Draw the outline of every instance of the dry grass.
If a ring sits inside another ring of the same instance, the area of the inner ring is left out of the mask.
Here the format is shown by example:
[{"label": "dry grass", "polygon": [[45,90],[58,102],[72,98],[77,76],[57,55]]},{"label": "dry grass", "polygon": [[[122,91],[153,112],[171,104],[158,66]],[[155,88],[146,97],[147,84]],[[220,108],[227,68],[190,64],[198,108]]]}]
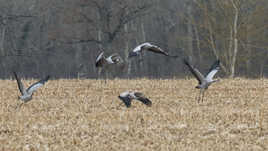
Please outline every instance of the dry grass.
[{"label": "dry grass", "polygon": [[[241,79],[229,80],[223,80],[211,86],[207,92],[205,102],[198,104],[195,99],[198,94],[198,90],[194,89],[196,82],[194,79],[186,80],[156,80],[140,79],[138,80],[108,80],[106,84],[100,80],[60,80],[50,81],[34,95],[33,100],[24,105],[20,110],[13,109],[20,103],[17,99],[18,91],[17,86],[15,81],[7,80],[1,80],[0,91],[1,102],[0,111],[0,150],[113,150],[136,150],[249,150],[268,150],[268,79],[252,80]],[[134,90],[141,91],[153,101],[153,106],[150,108],[143,105],[139,102],[133,102],[132,107],[127,109],[117,97],[119,93],[126,90]],[[28,84],[34,81],[23,81]]]}]

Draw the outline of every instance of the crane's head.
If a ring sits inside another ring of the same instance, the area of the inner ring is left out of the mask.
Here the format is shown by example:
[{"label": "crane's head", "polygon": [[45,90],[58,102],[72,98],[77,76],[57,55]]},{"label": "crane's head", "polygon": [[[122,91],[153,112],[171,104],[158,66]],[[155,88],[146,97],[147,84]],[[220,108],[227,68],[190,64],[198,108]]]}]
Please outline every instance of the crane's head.
[{"label": "crane's head", "polygon": [[132,51],[130,52],[129,53],[128,58],[134,57],[139,55],[138,54],[138,53]]}]

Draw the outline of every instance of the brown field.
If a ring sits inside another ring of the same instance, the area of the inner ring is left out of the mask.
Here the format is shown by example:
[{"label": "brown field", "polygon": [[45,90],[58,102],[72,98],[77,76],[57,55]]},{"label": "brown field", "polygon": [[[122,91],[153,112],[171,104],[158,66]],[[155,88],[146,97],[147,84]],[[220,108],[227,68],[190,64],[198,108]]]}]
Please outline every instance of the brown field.
[{"label": "brown field", "polygon": [[[1,102],[0,111],[0,149],[5,151],[14,150],[110,150],[118,151],[133,150],[214,150],[268,150],[268,79],[251,80],[241,79],[228,80],[224,79],[210,87],[203,103],[197,103],[196,98],[199,91],[194,88],[197,83],[195,79],[175,80],[156,80],[141,79],[137,80],[110,80],[106,83],[102,80],[51,80],[34,95],[33,100],[23,105],[18,111],[14,108],[21,102],[16,99],[19,93],[16,82],[11,80],[1,80],[0,91]],[[126,90],[135,90],[143,92],[153,103],[152,107],[147,107],[136,100],[132,102],[132,107],[127,109],[117,97],[119,93]],[[23,82],[28,85],[35,80],[27,80]]]}]

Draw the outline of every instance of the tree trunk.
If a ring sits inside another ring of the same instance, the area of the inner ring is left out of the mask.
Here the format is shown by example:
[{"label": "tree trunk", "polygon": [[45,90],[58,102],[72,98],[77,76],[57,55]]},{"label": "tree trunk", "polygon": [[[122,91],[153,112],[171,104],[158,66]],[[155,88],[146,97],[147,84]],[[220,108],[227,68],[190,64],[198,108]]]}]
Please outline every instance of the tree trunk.
[{"label": "tree trunk", "polygon": [[[187,23],[187,31],[188,37],[189,37],[187,42],[188,54],[190,62],[194,61],[193,60],[193,41],[192,43],[193,35],[193,30],[191,21],[189,20]],[[189,4],[187,7],[187,15],[190,17],[188,18],[192,18],[192,6]]]},{"label": "tree trunk", "polygon": [[230,68],[231,69],[230,72],[230,78],[233,78],[235,73],[235,67],[237,54],[238,50],[238,46],[237,31],[237,26],[239,11],[233,0],[232,0],[232,4],[234,8],[235,12],[235,14],[233,26],[233,40],[234,46],[232,58]]},{"label": "tree trunk", "polygon": [[261,61],[260,67],[260,71],[259,78],[263,78],[264,74],[263,75],[265,61]]},{"label": "tree trunk", "polygon": [[3,25],[1,37],[0,47],[1,51],[1,55],[4,55],[4,44],[6,31],[6,27],[7,26]]},{"label": "tree trunk", "polygon": [[[98,41],[102,41],[102,32],[100,26],[97,31],[97,39]],[[103,69],[99,69],[97,70],[98,78],[100,78],[101,74]],[[102,52],[103,48],[102,45],[99,43],[98,42],[99,52],[101,50]],[[101,18],[100,13],[97,13],[97,17],[99,21]]]},{"label": "tree trunk", "polygon": [[[129,47],[129,41],[128,34],[127,35],[125,38],[125,47],[124,54],[125,56],[124,57],[128,67],[127,72],[127,76],[129,79],[131,72],[132,64],[130,63],[132,63],[130,59],[128,59]],[[124,28],[125,33],[128,33],[128,29],[128,24],[126,24],[125,23]]]},{"label": "tree trunk", "polygon": [[[209,39],[212,49],[213,52],[217,59],[219,59],[219,54],[216,48],[216,45],[215,45],[213,36],[211,24],[209,23],[208,22],[209,28]],[[228,72],[225,66],[221,63],[220,66],[223,70],[226,75]]]},{"label": "tree trunk", "polygon": [[[140,61],[141,65],[143,72],[142,70],[141,76],[143,73],[143,76],[150,75],[150,73],[148,73],[148,61],[150,61],[150,59],[148,60],[142,59],[146,57],[146,53],[143,53],[143,55],[140,59],[144,61]],[[142,38],[141,36],[142,43],[146,41],[146,34],[143,21],[141,18],[141,28]]]},{"label": "tree trunk", "polygon": [[230,68],[231,63],[230,62],[232,61],[230,61],[232,58],[233,51],[232,53],[233,49],[233,41],[234,43],[233,37],[234,39],[233,33],[233,29],[231,25],[230,27],[230,35],[229,39],[230,37],[229,41],[229,45],[227,53],[227,57],[226,62],[228,67],[229,66]]},{"label": "tree trunk", "polygon": [[194,28],[194,32],[196,40],[197,47],[198,53],[199,62],[202,62],[202,58],[200,44],[200,39],[197,26],[195,23],[193,27]]},{"label": "tree trunk", "polygon": [[[1,36],[0,47],[0,53],[1,51],[0,55],[4,55],[3,56],[5,55],[5,50],[4,52],[5,48],[4,50],[5,46],[4,44],[5,44],[6,27],[6,25],[3,25]],[[0,62],[2,64],[2,68],[5,69],[6,69],[6,63],[2,58]]]}]

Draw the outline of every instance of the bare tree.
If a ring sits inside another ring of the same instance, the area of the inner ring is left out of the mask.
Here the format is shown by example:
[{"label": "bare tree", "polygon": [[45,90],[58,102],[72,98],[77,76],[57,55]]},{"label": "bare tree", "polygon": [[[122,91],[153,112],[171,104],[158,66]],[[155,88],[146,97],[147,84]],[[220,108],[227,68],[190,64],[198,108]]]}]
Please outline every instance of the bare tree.
[{"label": "bare tree", "polygon": [[229,77],[240,76],[245,76],[253,77],[264,76],[268,74],[267,62],[268,54],[267,17],[268,0],[171,0],[167,1],[153,0],[148,1],[138,0],[117,0],[113,1],[107,0],[81,0],[77,1],[69,0],[9,0],[0,0],[0,66],[2,70],[0,77],[8,77],[11,70],[17,70],[25,76],[35,77],[52,72],[54,77],[78,77],[94,78],[98,77],[94,63],[101,48],[108,55],[117,52],[129,63],[123,67],[113,69],[109,73],[109,77],[171,77],[175,76],[183,77],[185,73],[184,65],[177,59],[173,60],[146,53],[142,62],[138,60],[129,61],[127,56],[129,51],[139,44],[146,41],[154,43],[173,54],[179,55],[183,58],[185,54],[191,57],[194,63],[209,64],[217,58],[221,60],[222,71]]},{"label": "bare tree", "polygon": [[[229,0],[225,1],[217,0],[215,1],[194,1],[198,13],[200,13],[200,17],[202,17],[202,21],[197,22],[193,22],[198,29],[199,33],[198,34],[203,36],[202,40],[198,39],[196,40],[201,41],[199,42],[209,46],[216,58],[221,58],[224,62],[221,66],[224,72],[231,78],[235,76],[235,70],[237,63],[237,59],[239,52],[242,53],[240,49],[242,48],[242,44],[238,42],[246,38],[244,36],[242,33],[244,31],[242,30],[244,22],[248,17],[245,12],[252,11],[258,11],[256,8],[258,1],[240,0]],[[250,10],[245,10],[246,8],[250,8]]]}]

